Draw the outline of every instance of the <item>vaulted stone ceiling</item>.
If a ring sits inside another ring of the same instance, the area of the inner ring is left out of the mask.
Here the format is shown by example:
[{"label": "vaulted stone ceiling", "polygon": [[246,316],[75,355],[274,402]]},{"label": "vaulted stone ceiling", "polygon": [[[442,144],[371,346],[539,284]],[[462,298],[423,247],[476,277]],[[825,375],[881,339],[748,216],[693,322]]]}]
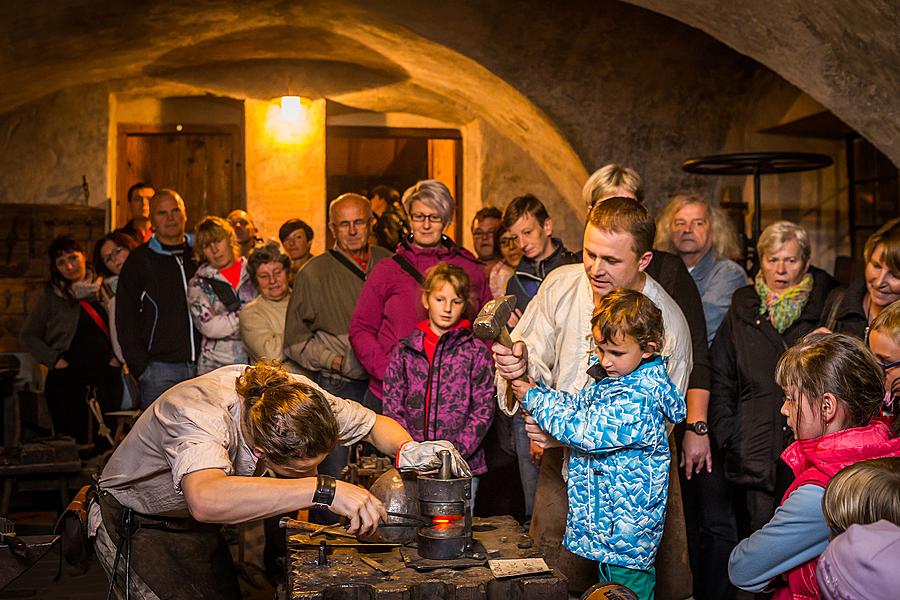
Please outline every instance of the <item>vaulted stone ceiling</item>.
[{"label": "vaulted stone ceiling", "polygon": [[625,0],[700,29],[738,51],[765,65],[808,94],[856,129],[900,165],[900,3],[895,0],[817,0],[755,0],[751,2],[721,2],[714,0]]},{"label": "vaulted stone ceiling", "polygon": [[[70,86],[106,82],[116,91],[168,82],[240,97],[271,97],[288,92],[331,97],[355,107],[427,114],[452,122],[464,122],[478,115],[523,144],[547,138],[554,153],[540,158],[544,169],[562,180],[580,178],[579,160],[591,168],[610,154],[614,138],[627,137],[636,145],[646,136],[672,136],[661,148],[682,149],[693,133],[666,126],[703,112],[708,92],[699,81],[706,72],[720,96],[738,103],[759,66],[739,54],[755,59],[822,103],[900,164],[900,55],[898,5],[891,0],[820,0],[814,10],[803,0],[763,0],[751,3],[723,3],[716,0],[636,0],[630,2],[675,20],[609,0],[560,3],[502,0],[443,2],[384,0],[376,3],[347,1],[210,0],[139,2],[107,0],[58,0],[50,2],[3,2],[0,13],[0,113]],[[615,98],[635,107],[635,115],[657,110],[664,113],[650,131],[639,124],[617,125],[623,116],[606,108]],[[729,115],[706,118],[704,125],[723,135]],[[683,23],[695,27],[737,50],[733,53]],[[601,145],[589,124],[603,129],[607,141]],[[665,103],[667,93],[678,97],[681,110]]]}]

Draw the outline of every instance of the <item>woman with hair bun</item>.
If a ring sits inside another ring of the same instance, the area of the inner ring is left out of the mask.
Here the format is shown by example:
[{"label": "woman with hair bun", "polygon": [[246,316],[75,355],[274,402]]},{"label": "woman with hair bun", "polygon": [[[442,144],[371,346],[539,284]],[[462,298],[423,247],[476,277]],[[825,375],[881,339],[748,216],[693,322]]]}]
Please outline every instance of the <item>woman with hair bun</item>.
[{"label": "woman with hair bun", "polygon": [[[138,598],[183,597],[185,585],[190,585],[191,598],[236,600],[241,597],[232,560],[218,525],[246,522],[318,505],[350,518],[349,533],[371,533],[387,516],[382,503],[364,489],[325,475],[316,476],[316,467],[338,443],[348,446],[366,440],[388,456],[396,456],[396,466],[402,470],[430,470],[438,467],[438,450],[450,450],[455,476],[471,476],[468,466],[448,441],[415,442],[398,423],[354,402],[328,394],[305,376],[289,374],[277,362],[227,366],[169,388],[140,419],[111,457],[100,478],[98,502],[90,508],[90,526],[96,533],[95,550],[111,579],[129,582],[129,591]],[[282,478],[255,477],[269,469]]]}]

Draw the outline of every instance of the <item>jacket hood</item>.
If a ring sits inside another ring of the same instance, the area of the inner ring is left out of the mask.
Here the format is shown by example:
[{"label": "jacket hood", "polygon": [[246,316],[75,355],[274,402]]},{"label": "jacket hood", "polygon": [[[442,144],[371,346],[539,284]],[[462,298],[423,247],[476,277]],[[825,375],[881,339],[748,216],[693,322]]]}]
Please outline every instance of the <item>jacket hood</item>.
[{"label": "jacket hood", "polygon": [[477,258],[469,251],[457,245],[446,236],[442,236],[441,241],[436,247],[421,248],[411,243],[411,234],[398,245],[396,254],[404,258],[424,275],[424,271],[435,264],[435,262],[446,261],[454,257],[461,257],[479,265],[480,263]]},{"label": "jacket hood", "polygon": [[569,259],[571,254],[564,246],[562,242],[559,238],[552,237],[550,241],[553,247],[553,252],[545,259],[539,265],[532,260],[523,255],[516,269],[516,275],[520,275],[529,276],[541,279],[561,261]]},{"label": "jacket hood", "polygon": [[424,351],[424,341],[426,337],[431,338],[435,343],[440,339],[444,339],[445,346],[450,347],[454,347],[463,341],[474,335],[471,329],[471,322],[466,319],[462,319],[455,328],[447,332],[439,338],[429,327],[429,321],[425,320],[418,323],[414,331],[408,336],[399,342],[400,344],[417,351]]},{"label": "jacket hood", "polygon": [[[667,360],[658,355],[654,356],[644,360],[633,372],[620,378],[613,378],[607,377],[598,382],[599,386],[634,387],[654,387],[656,392],[652,396],[658,400],[658,407],[665,417],[672,423],[678,423],[686,418],[686,407],[684,398],[669,378],[666,368]],[[594,365],[599,366],[599,362]]]},{"label": "jacket hood", "polygon": [[[165,249],[154,233],[147,243],[148,247],[153,251],[158,254],[169,256],[174,254],[170,251]],[[190,233],[185,233],[185,244],[188,249],[192,249],[194,245],[194,236]]]},{"label": "jacket hood", "polygon": [[[214,267],[207,262],[203,262],[197,269],[195,274],[196,276],[211,279],[216,279],[222,281],[226,281],[225,277],[221,274],[220,270]],[[241,264],[241,269],[238,287],[246,280],[249,280],[249,273],[247,267],[247,257],[240,257],[235,260]]]},{"label": "jacket hood", "polygon": [[809,469],[816,469],[831,477],[846,466],[862,460],[892,456],[900,456],[900,438],[891,438],[888,426],[883,421],[873,421],[867,426],[843,430],[808,440],[800,440],[793,443],[782,453],[781,458],[793,471],[796,476]]},{"label": "jacket hood", "polygon": [[[847,318],[851,316],[866,318],[865,312],[863,309],[863,299],[867,291],[865,279],[861,277],[852,281],[845,289],[840,299],[839,304],[835,307],[836,311],[835,316],[838,320]],[[829,315],[823,315],[824,318]]]}]

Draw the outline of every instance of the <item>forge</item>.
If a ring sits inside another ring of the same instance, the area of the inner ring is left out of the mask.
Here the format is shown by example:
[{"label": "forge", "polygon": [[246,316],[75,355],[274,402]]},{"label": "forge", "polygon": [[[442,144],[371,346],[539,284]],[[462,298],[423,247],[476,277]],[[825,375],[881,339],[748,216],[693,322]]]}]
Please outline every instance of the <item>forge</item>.
[{"label": "forge", "polygon": [[355,541],[340,533],[301,527],[298,522],[287,521],[287,585],[282,596],[285,600],[302,599],[316,600],[430,598],[484,598],[563,599],[567,597],[567,579],[556,569],[534,567],[527,559],[543,559],[542,553],[511,515],[477,519],[471,515],[472,481],[470,477],[456,478],[450,475],[448,455],[438,473],[426,475],[402,474],[391,468],[374,483],[371,490],[386,506],[390,517],[375,534]]}]

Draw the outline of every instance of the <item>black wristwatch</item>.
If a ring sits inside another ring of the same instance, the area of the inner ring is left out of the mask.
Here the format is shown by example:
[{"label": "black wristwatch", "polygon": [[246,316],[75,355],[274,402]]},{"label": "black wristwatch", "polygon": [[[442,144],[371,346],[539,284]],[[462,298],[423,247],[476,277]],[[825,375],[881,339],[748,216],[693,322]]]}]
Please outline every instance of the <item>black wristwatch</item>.
[{"label": "black wristwatch", "polygon": [[317,480],[317,486],[313,498],[313,503],[317,505],[326,506],[330,506],[334,499],[336,491],[336,481],[334,477],[323,475],[318,475]]},{"label": "black wristwatch", "polygon": [[697,435],[701,436],[705,436],[709,433],[709,429],[707,423],[701,420],[693,423],[686,423],[686,429],[691,431]]}]

